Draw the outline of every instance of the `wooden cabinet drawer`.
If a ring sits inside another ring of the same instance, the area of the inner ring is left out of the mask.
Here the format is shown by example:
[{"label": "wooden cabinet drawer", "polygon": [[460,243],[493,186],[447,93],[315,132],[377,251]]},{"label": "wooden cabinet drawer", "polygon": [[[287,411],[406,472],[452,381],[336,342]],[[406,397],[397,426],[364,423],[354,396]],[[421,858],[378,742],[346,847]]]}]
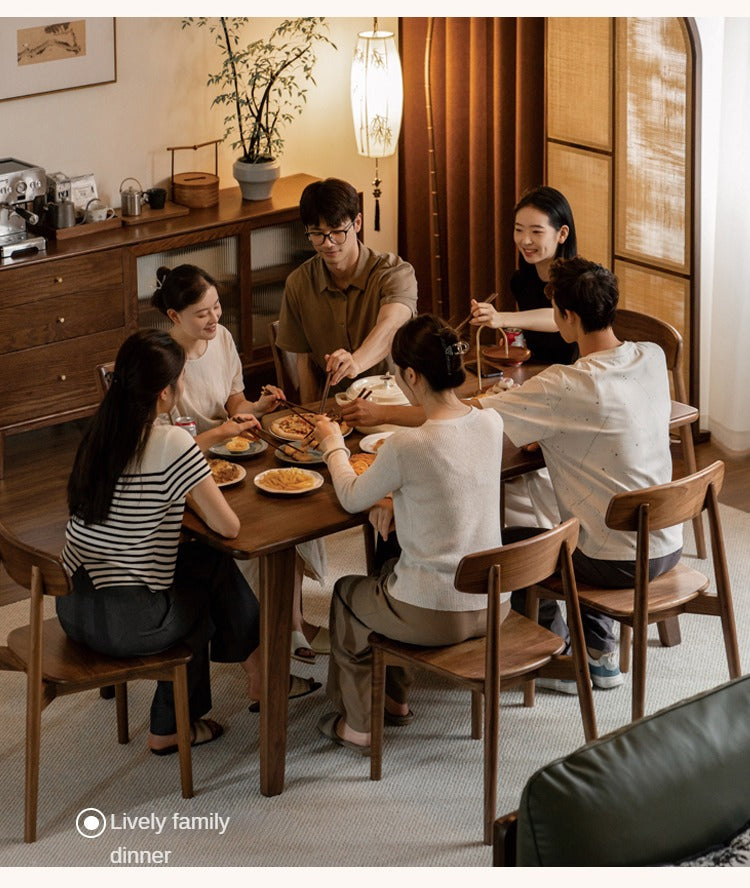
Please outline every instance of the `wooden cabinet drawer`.
[{"label": "wooden cabinet drawer", "polygon": [[28,303],[66,294],[87,293],[121,290],[123,285],[122,251],[114,249],[63,259],[58,259],[0,269],[0,307],[5,308],[28,306]]},{"label": "wooden cabinet drawer", "polygon": [[100,331],[122,328],[125,324],[124,301],[122,289],[108,292],[94,292],[87,290],[29,302],[19,307],[5,307],[0,301],[0,354],[65,340]]},{"label": "wooden cabinet drawer", "polygon": [[49,417],[98,403],[100,397],[95,378],[95,368],[97,364],[113,360],[119,347],[130,331],[124,329],[83,336],[75,340],[29,349],[0,356],[0,378],[2,382],[0,393],[0,427],[22,422],[37,416]]}]

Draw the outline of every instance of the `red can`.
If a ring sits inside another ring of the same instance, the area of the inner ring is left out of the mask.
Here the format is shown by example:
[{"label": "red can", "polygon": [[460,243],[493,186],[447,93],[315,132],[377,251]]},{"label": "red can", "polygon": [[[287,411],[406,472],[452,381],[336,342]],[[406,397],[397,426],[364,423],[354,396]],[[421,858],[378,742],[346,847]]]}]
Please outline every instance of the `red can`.
[{"label": "red can", "polygon": [[505,328],[505,332],[509,347],[512,346],[526,348],[525,338],[523,332],[520,328]]},{"label": "red can", "polygon": [[195,438],[197,434],[197,426],[194,417],[185,415],[187,416],[178,416],[175,420],[175,425],[186,429]]}]

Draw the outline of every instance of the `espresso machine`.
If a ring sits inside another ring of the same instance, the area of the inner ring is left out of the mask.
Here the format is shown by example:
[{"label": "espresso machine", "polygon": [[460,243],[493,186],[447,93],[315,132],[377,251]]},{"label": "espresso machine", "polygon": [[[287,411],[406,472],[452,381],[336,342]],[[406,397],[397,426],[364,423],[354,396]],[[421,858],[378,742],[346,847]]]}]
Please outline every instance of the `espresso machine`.
[{"label": "espresso machine", "polygon": [[0,159],[0,261],[21,258],[46,249],[46,241],[44,237],[28,234],[27,223],[34,225],[39,222],[38,214],[33,211],[33,200],[38,197],[44,198],[46,191],[46,174],[42,168],[13,158]]}]

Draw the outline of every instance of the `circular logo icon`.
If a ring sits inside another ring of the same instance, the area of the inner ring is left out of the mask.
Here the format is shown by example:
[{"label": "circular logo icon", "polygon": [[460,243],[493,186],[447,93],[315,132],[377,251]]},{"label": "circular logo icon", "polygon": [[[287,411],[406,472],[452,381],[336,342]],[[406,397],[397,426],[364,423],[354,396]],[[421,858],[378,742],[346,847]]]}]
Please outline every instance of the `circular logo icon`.
[{"label": "circular logo icon", "polygon": [[80,835],[86,838],[95,838],[102,834],[106,827],[106,817],[101,811],[95,808],[86,808],[78,813],[75,824],[76,828]]}]

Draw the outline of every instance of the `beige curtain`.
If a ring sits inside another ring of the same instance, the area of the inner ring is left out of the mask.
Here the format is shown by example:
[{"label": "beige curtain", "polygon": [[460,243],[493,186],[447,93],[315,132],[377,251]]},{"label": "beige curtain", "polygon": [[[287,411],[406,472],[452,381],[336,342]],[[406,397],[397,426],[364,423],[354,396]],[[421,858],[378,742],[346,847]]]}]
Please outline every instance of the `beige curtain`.
[{"label": "beige curtain", "polygon": [[[512,237],[512,207],[524,189],[543,182],[543,141],[544,19],[513,18],[407,18],[400,21],[400,44],[406,88],[399,168],[399,253],[414,265],[418,277],[420,310],[435,312],[456,322],[467,314],[471,297],[482,299],[494,291],[501,292],[501,307],[514,308],[506,283],[517,262]],[[434,155],[431,150],[425,84],[425,55],[430,34],[429,92],[434,134]]]}]

